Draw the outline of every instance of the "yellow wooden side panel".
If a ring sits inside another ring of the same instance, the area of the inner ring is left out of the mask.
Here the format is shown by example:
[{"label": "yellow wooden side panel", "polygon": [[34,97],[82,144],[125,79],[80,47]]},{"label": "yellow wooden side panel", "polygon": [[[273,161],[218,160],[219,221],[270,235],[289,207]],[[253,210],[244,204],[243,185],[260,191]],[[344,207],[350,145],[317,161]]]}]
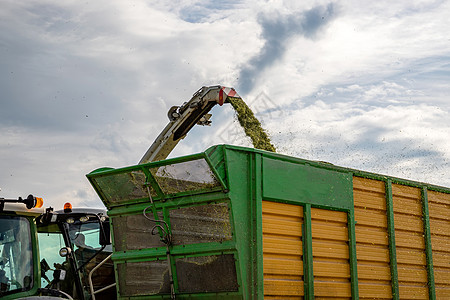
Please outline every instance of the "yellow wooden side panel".
[{"label": "yellow wooden side panel", "polygon": [[266,201],[262,201],[263,248],[264,297],[264,299],[302,299],[304,294],[302,244],[303,207],[301,206]]},{"label": "yellow wooden side panel", "polygon": [[423,250],[407,248],[400,248],[396,250],[397,263],[405,265],[413,265],[422,266],[426,265],[426,254]]},{"label": "yellow wooden side panel", "polygon": [[[358,280],[358,286],[359,290],[360,298],[381,299],[392,299],[392,289],[390,284],[384,283],[378,283],[377,284],[375,280],[368,281],[362,280]],[[376,284],[373,283],[375,282]]]},{"label": "yellow wooden side panel", "polygon": [[353,191],[355,211],[355,222],[356,242],[358,277],[359,298],[382,299],[392,299],[391,279],[389,261],[389,244],[387,228],[386,200],[385,189],[385,183],[381,181],[357,177],[353,177]]},{"label": "yellow wooden side panel", "polygon": [[325,297],[328,299],[351,299],[351,293],[348,240],[347,213],[315,208],[311,208],[311,219],[313,258],[314,282],[314,295],[318,298]]},{"label": "yellow wooden side panel", "polygon": [[[410,285],[402,283],[401,285],[399,282],[399,293],[400,299],[429,299],[428,293],[428,289],[426,286],[420,285]],[[439,299],[441,298],[436,298]]]},{"label": "yellow wooden side panel", "polygon": [[[379,265],[381,263],[388,266],[390,261],[389,256],[389,249],[386,249],[386,246],[372,245],[368,245],[360,243],[361,244],[357,244],[357,255],[358,267],[360,263],[370,264],[371,262],[375,265]],[[360,278],[359,273],[358,270],[358,278]],[[359,266],[358,269],[359,270]]]},{"label": "yellow wooden side panel", "polygon": [[428,191],[428,201],[432,203],[438,203],[446,205],[450,205],[450,194],[443,193],[441,192],[432,191]]},{"label": "yellow wooden side panel", "polygon": [[427,276],[427,272],[425,256],[425,250],[424,227],[422,216],[422,190],[419,188],[394,184],[392,186],[393,200],[394,220],[397,259],[397,267],[399,286],[399,295],[401,299],[428,299]]},{"label": "yellow wooden side panel", "polygon": [[[373,192],[376,194],[384,194],[385,188],[385,183],[381,181],[377,180],[375,180],[359,177],[353,177],[353,186],[355,190],[365,191],[369,192]],[[359,204],[362,204],[366,202],[360,200]],[[384,202],[384,209],[386,209],[386,205]],[[355,203],[358,202],[355,198]],[[379,203],[381,207],[383,204]]]},{"label": "yellow wooden side panel", "polygon": [[428,191],[429,212],[430,222],[431,239],[432,243],[433,261],[436,294],[437,299],[450,299],[450,194],[448,194],[432,191]]},{"label": "yellow wooden side panel", "polygon": [[450,299],[450,289],[446,287],[437,286],[435,289],[436,293],[436,299]]},{"label": "yellow wooden side panel", "polygon": [[[379,245],[383,245],[388,249],[389,242],[388,237],[386,230],[374,227],[369,227],[356,224],[355,228],[356,236],[357,248],[363,244]],[[356,221],[357,222],[357,218]]]}]

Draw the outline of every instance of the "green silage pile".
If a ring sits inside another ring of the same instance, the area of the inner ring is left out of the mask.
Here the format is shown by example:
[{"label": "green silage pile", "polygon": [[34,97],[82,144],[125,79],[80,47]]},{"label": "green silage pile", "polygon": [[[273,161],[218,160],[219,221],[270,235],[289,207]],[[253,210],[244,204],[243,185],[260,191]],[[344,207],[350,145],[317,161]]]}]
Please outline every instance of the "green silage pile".
[{"label": "green silage pile", "polygon": [[276,152],[275,147],[271,143],[270,139],[267,134],[262,127],[261,124],[255,116],[252,111],[241,98],[237,98],[229,97],[228,100],[235,110],[236,111],[238,120],[240,124],[244,129],[246,135],[250,137],[255,148],[272,152]]}]

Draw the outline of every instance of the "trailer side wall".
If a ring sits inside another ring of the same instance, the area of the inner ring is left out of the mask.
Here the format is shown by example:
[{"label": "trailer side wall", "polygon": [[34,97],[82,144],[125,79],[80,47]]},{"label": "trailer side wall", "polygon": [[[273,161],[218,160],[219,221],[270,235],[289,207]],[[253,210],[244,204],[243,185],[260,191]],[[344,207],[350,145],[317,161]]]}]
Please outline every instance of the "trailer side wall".
[{"label": "trailer side wall", "polygon": [[[446,299],[450,297],[450,194],[402,184],[394,183],[389,179],[379,180],[354,176],[353,184],[358,294],[358,298],[397,299]],[[304,207],[308,203],[288,204],[272,200],[263,202],[264,292],[267,299],[302,297],[306,295],[303,287],[305,271],[294,267],[293,259],[308,261],[304,244],[308,238],[303,229],[305,225]],[[351,298],[351,274],[348,221],[348,215],[351,211],[335,211],[312,206],[311,213],[312,266],[314,283],[311,294],[318,298]]]}]

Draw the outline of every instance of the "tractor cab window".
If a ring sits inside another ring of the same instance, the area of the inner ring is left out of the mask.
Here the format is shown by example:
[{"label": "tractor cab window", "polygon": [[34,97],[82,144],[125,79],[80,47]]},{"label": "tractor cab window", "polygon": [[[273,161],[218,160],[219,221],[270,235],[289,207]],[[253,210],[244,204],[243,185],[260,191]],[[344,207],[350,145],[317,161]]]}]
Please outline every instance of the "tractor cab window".
[{"label": "tractor cab window", "polygon": [[0,297],[11,293],[29,290],[33,285],[33,264],[32,245],[29,221],[25,218],[16,216],[0,216]]},{"label": "tractor cab window", "polygon": [[65,246],[64,240],[61,232],[57,229],[52,231],[43,231],[38,233],[40,258],[41,264],[41,287],[52,288],[53,272],[55,270],[65,270],[65,279],[58,283],[58,289],[62,290],[70,295],[72,295],[74,288],[74,281],[71,268],[68,259],[59,255],[59,250]]},{"label": "tractor cab window", "polygon": [[[101,232],[100,231],[100,224],[97,222],[91,222],[87,223],[78,223],[70,224],[69,229],[69,234],[77,262],[78,268],[90,260],[98,251],[102,249],[99,241]],[[111,246],[107,246],[102,252],[112,252]]]},{"label": "tractor cab window", "polygon": [[[110,244],[104,247],[100,244],[100,239],[101,231],[99,222],[76,222],[69,225],[69,235],[74,253],[74,257],[76,261],[76,265],[81,270],[83,285],[86,291],[89,291],[88,282],[88,275],[92,270],[112,253],[112,248]],[[115,282],[113,263],[110,258],[109,260],[100,267],[93,278],[94,291],[112,284]],[[98,299],[111,299],[115,298],[115,289],[110,288],[96,295]]]}]

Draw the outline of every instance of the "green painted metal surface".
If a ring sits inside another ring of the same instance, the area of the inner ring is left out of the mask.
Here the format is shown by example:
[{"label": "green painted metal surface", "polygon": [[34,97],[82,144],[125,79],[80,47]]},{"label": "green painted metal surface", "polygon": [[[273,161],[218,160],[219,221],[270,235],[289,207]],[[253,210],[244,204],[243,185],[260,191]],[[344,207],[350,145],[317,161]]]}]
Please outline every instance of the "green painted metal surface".
[{"label": "green painted metal surface", "polygon": [[399,299],[399,287],[397,266],[396,249],[395,238],[394,215],[393,201],[392,188],[392,181],[388,179],[385,183],[386,193],[386,200],[387,222],[388,229],[389,249],[390,267],[391,277],[392,295],[393,299]]},{"label": "green painted metal surface", "polygon": [[305,164],[283,161],[275,158],[263,157],[263,198],[268,200],[273,199],[313,204],[323,207],[349,209],[353,208],[352,195],[352,177],[351,173],[347,172],[334,171]]},{"label": "green painted metal surface", "polygon": [[359,299],[358,286],[357,262],[356,242],[355,231],[355,220],[354,211],[352,208],[347,214],[348,233],[349,237],[349,256],[351,287],[351,291],[352,299]]},{"label": "green painted metal surface", "polygon": [[428,201],[428,195],[427,188],[423,187],[421,192],[422,198],[422,207],[423,215],[424,233],[426,253],[426,259],[427,271],[428,285],[429,299],[434,300],[436,299],[436,294],[434,282],[435,282],[434,277],[434,273],[432,253],[431,235],[429,214]]},{"label": "green painted metal surface", "polygon": [[[352,299],[359,299],[354,209],[353,202],[353,176],[369,178],[386,182],[391,270],[394,298],[398,298],[398,281],[396,273],[395,242],[391,184],[396,183],[449,193],[449,189],[401,179],[334,166],[330,164],[305,160],[253,149],[224,145],[210,147],[203,153],[151,163],[117,169],[99,169],[87,175],[89,180],[107,207],[111,218],[114,247],[113,258],[117,272],[124,269],[125,264],[133,264],[145,270],[145,263],[153,264],[164,270],[168,251],[171,261],[170,267],[173,274],[174,289],[178,299],[264,299],[262,220],[262,201],[267,200],[304,206],[303,242],[304,284],[305,299],[314,298],[314,275],[312,255],[311,207],[347,212],[350,275]],[[233,291],[202,291],[186,292],[185,276],[190,276],[188,270],[182,268],[183,264],[202,257],[233,255],[237,288]],[[152,235],[152,229],[156,223],[142,217],[145,209],[156,219],[164,220],[175,242],[167,246]],[[119,296],[123,299],[170,299],[170,294],[166,293],[155,295],[146,294],[126,295],[119,285]],[[223,207],[227,208],[227,218],[221,216],[222,224],[229,224],[229,236],[214,231],[214,217],[223,214]],[[190,233],[200,235],[208,233],[198,229],[206,227],[220,237],[209,239],[199,237],[180,242],[181,232],[186,236]],[[432,253],[429,238],[429,221],[424,223],[426,228],[428,273],[432,275]],[[430,296],[434,283],[433,276],[429,276]],[[424,191],[424,219],[430,218],[425,210],[426,194]],[[202,222],[195,223],[195,218],[206,217]],[[134,239],[135,247],[128,243],[130,238]],[[116,275],[118,280],[127,274]],[[120,234],[123,230],[128,231],[128,235]]]},{"label": "green painted metal surface", "polygon": [[303,212],[303,221],[304,219],[303,228],[302,238],[303,244],[303,255],[304,277],[304,298],[310,300],[314,299],[314,282],[313,261],[312,238],[311,215],[311,205],[309,204],[305,204]]}]

